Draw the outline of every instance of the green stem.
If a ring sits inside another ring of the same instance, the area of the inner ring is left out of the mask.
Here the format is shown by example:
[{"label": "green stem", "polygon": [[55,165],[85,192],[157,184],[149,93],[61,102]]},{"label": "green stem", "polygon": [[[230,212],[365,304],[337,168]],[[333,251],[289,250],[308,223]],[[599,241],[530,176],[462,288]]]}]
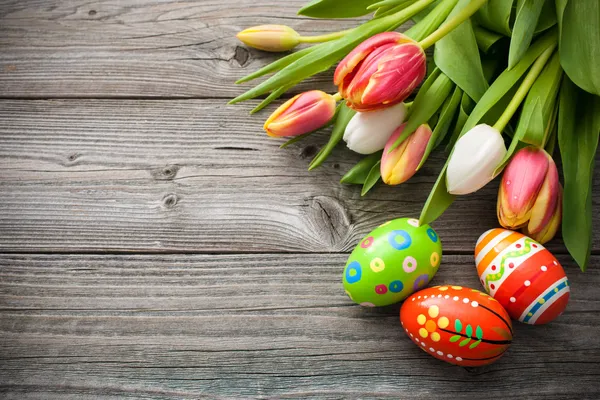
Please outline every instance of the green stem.
[{"label": "green stem", "polygon": [[332,96],[336,102],[337,102],[341,100],[342,100],[342,96],[339,92],[332,95]]},{"label": "green stem", "polygon": [[510,121],[527,94],[556,48],[557,43],[553,42],[536,60],[503,113],[494,125],[494,128],[501,132],[503,131]]},{"label": "green stem", "polygon": [[388,19],[392,21],[392,25],[388,29],[388,31],[392,31],[399,27],[403,23],[427,7],[436,0],[419,0],[409,6],[389,15],[383,16],[381,18],[382,22],[383,21]]},{"label": "green stem", "polygon": [[317,36],[300,36],[299,41],[302,43],[318,43],[325,42],[337,39],[344,36],[348,33],[354,29],[349,29],[345,30]]},{"label": "green stem", "polygon": [[434,44],[461,24],[468,19],[488,1],[486,0],[473,0],[458,13],[419,43],[423,49],[426,49]]}]

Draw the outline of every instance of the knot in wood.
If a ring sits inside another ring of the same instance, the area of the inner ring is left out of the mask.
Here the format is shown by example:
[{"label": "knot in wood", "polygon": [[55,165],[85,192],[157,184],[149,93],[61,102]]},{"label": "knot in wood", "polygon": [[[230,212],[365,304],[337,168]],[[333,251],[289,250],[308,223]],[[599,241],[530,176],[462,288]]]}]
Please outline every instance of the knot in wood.
[{"label": "knot in wood", "polygon": [[179,169],[179,166],[172,164],[152,171],[152,174],[155,180],[173,180],[176,176]]},{"label": "knot in wood", "polygon": [[314,196],[310,201],[308,212],[309,222],[315,233],[316,233],[320,243],[325,246],[328,251],[343,251],[350,234],[351,218],[346,208],[340,200],[331,196]]},{"label": "knot in wood", "polygon": [[175,194],[167,194],[167,195],[163,197],[162,203],[165,208],[172,208],[177,204],[178,200],[178,196]]},{"label": "knot in wood", "polygon": [[248,62],[250,58],[250,52],[245,48],[240,46],[236,46],[233,58],[241,67],[244,67]]}]

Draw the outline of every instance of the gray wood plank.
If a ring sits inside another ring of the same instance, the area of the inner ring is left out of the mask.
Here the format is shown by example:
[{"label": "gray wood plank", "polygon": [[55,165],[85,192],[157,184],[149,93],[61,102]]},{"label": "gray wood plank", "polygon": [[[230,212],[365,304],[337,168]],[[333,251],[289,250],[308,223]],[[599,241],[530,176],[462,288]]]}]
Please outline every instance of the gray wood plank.
[{"label": "gray wood plank", "polygon": [[[533,327],[515,323],[516,338],[507,355],[491,366],[478,369],[462,369],[433,359],[412,344],[398,326],[398,305],[379,309],[363,309],[346,298],[341,283],[345,254],[263,254],[259,255],[132,255],[112,256],[74,255],[0,255],[0,392],[4,398],[160,398],[285,397],[354,398],[377,397],[408,398],[478,398],[505,399],[508,391],[513,398],[599,398],[598,371],[600,364],[600,301],[596,293],[600,280],[600,268],[592,268],[583,275],[566,255],[560,257],[572,283],[572,298],[566,313],[548,326]],[[451,283],[480,288],[471,256],[446,256],[434,283]],[[592,265],[599,266],[600,258],[594,255]]]},{"label": "gray wood plank", "polygon": [[[268,138],[262,131],[263,114],[251,117],[246,114],[255,103],[233,107],[211,100],[159,101],[85,100],[19,101],[0,100],[0,172],[0,249],[7,251],[69,251],[304,252],[348,252],[370,230],[389,219],[405,216],[418,216],[444,160],[444,154],[438,151],[421,172],[401,187],[378,187],[365,198],[361,198],[359,187],[339,185],[339,179],[360,157],[340,145],[323,168],[310,172],[306,170],[309,161],[326,138],[323,134],[282,150],[278,148],[282,140]],[[480,192],[458,200],[434,226],[441,236],[446,251],[471,252],[480,233],[496,225],[496,182]],[[600,197],[594,197],[594,222],[600,227]],[[549,246],[554,252],[565,252],[559,239]],[[595,252],[600,250],[600,233],[597,229],[593,239]],[[595,179],[594,191],[600,192],[600,180]]]},{"label": "gray wood plank", "polygon": [[[120,1],[56,0],[2,0],[0,6],[0,97],[54,97],[212,97],[231,98],[243,92],[244,88],[232,84],[238,79],[280,56],[247,48],[234,37],[237,32],[251,26],[269,23],[282,23],[291,26],[304,35],[318,34],[354,27],[357,21],[317,21],[297,16],[296,12],[305,1],[257,1],[253,0],[215,1],[138,0],[133,2]],[[308,84],[301,85],[297,90],[315,87],[333,90],[331,74],[327,72]]]}]

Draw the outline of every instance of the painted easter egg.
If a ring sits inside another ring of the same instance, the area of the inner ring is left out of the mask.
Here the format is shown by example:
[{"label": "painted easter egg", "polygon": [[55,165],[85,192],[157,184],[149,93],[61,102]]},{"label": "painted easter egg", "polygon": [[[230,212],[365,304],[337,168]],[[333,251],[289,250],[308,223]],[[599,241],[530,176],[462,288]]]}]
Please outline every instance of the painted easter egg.
[{"label": "painted easter egg", "polygon": [[441,261],[442,253],[442,245],[437,233],[428,225],[419,225],[418,219],[400,218],[388,222],[380,226],[367,235],[357,246],[351,254],[347,262],[343,276],[343,282],[346,293],[355,302],[361,305],[371,307],[388,305],[401,301],[414,292],[426,286],[435,274]]},{"label": "painted easter egg", "polygon": [[552,254],[539,243],[520,233],[503,229],[492,229],[482,234],[476,244],[475,259],[480,280],[486,291],[504,307],[512,318],[530,324],[545,324],[557,318],[566,308],[570,294],[570,285],[563,268]]},{"label": "painted easter egg", "polygon": [[412,341],[424,351],[441,360],[461,366],[479,366],[489,364],[497,360],[506,352],[512,341],[512,327],[510,317],[501,305],[489,295],[477,290],[459,286],[446,285],[428,288],[415,293],[406,300],[400,309],[400,320],[403,328]]}]

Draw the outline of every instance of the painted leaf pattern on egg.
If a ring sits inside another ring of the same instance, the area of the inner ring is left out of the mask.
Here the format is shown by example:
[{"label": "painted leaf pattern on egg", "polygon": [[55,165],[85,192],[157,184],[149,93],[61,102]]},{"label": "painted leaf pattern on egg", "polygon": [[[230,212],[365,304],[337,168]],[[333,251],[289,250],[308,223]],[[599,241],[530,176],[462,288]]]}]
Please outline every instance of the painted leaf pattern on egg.
[{"label": "painted leaf pattern on egg", "polygon": [[497,360],[506,352],[512,341],[512,326],[509,315],[495,299],[480,291],[459,286],[446,285],[429,288],[415,293],[404,302],[400,312],[400,319],[402,326],[413,342],[429,354],[443,361],[463,366],[476,366],[485,365]]}]

